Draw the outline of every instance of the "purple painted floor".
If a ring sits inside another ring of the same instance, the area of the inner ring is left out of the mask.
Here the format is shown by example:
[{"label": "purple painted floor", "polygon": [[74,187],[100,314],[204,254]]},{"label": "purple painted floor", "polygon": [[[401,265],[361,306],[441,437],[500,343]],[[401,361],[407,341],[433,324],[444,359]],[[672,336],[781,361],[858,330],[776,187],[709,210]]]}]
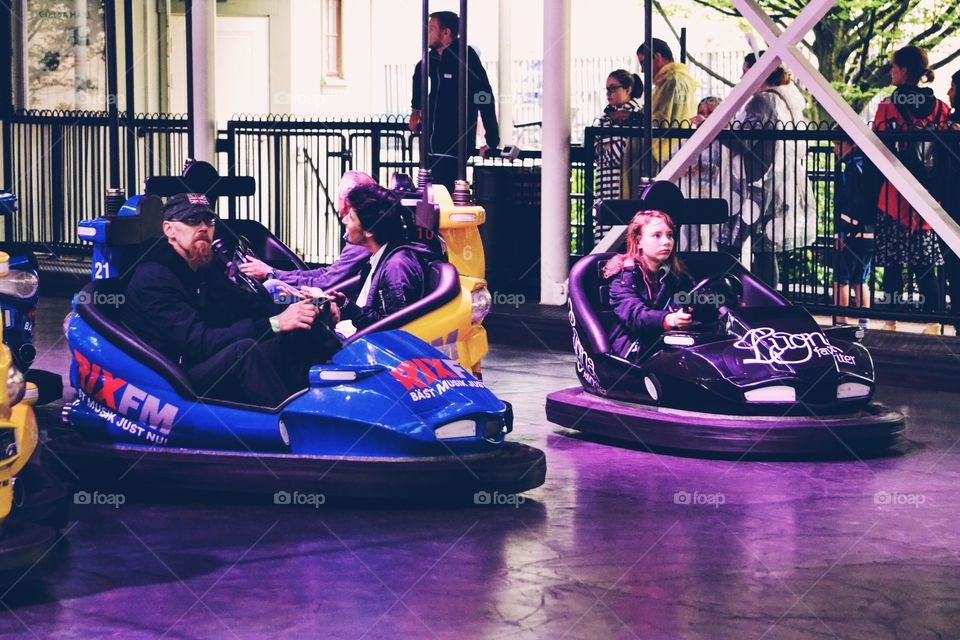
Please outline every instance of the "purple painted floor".
[{"label": "purple painted floor", "polygon": [[[335,638],[759,638],[940,638],[960,635],[960,427],[957,420],[958,395],[885,388],[878,398],[909,415],[906,455],[885,459],[817,464],[714,461],[653,455],[572,438],[544,421],[544,393],[575,383],[572,355],[494,346],[485,367],[487,385],[516,407],[515,439],[544,448],[549,465],[546,485],[526,495],[523,505],[433,510],[297,508],[260,504],[159,503],[130,498],[119,508],[74,505],[62,561],[37,592],[4,595],[0,609],[0,634],[23,637],[176,638],[330,637]],[[43,356],[43,367],[64,366],[63,343]],[[41,312],[55,318],[62,310],[47,303]]]}]

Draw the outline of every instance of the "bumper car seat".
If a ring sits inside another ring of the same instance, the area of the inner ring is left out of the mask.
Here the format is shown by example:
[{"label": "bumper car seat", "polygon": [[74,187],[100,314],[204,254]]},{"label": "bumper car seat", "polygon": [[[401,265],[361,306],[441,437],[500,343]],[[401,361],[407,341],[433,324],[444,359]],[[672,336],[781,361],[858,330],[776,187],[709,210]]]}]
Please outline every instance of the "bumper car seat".
[{"label": "bumper car seat", "polygon": [[348,343],[374,332],[401,328],[454,300],[461,295],[461,285],[458,272],[454,265],[444,262],[435,262],[430,267],[426,278],[425,289],[428,293],[425,297],[400,311],[385,318],[357,332],[349,338]]},{"label": "bumper car seat", "polygon": [[271,232],[259,222],[252,220],[238,220],[220,219],[217,224],[216,237],[232,241],[241,236],[256,256],[278,269],[286,271],[308,269],[300,257],[286,246]]}]

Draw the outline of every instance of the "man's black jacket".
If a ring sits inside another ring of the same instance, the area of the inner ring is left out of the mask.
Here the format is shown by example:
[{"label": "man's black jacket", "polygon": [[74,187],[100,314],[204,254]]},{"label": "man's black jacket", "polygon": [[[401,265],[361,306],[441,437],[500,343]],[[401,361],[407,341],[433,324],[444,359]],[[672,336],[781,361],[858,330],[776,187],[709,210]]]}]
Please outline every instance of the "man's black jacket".
[{"label": "man's black jacket", "polygon": [[277,311],[271,302],[243,292],[228,280],[216,258],[211,266],[194,271],[167,241],[161,241],[150,249],[136,268],[126,289],[121,313],[122,321],[139,338],[185,368],[198,364],[237,340],[246,339],[259,339],[272,334],[269,317]]},{"label": "man's black jacket", "polygon": [[[458,80],[462,65],[459,59],[459,39],[455,39],[439,56],[432,49],[430,53],[430,91],[429,95],[430,119],[429,145],[431,154],[456,156],[459,137],[457,103]],[[478,55],[472,47],[468,47],[467,119],[468,129],[467,139],[468,151],[475,148],[478,111],[483,121],[486,145],[491,148],[496,148],[500,141],[492,88]],[[421,64],[417,63],[413,76],[412,110],[420,110],[420,72]]]}]

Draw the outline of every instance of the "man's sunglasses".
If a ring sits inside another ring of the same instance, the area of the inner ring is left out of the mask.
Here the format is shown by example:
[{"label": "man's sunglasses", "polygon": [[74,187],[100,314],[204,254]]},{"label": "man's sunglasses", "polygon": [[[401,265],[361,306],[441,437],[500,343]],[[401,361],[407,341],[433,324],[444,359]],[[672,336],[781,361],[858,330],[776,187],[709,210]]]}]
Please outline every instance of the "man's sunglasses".
[{"label": "man's sunglasses", "polygon": [[194,215],[184,218],[178,221],[194,228],[202,223],[206,224],[206,226],[211,227],[215,226],[217,219],[216,215],[208,214],[202,214],[198,215]]}]

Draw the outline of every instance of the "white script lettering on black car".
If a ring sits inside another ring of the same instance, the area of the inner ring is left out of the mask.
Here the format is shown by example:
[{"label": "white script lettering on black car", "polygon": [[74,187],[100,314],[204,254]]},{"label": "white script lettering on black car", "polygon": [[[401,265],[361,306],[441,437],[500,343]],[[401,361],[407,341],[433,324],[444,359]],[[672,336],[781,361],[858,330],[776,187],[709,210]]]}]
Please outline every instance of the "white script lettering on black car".
[{"label": "white script lettering on black car", "polygon": [[847,355],[839,348],[830,344],[824,335],[818,332],[804,333],[792,333],[780,332],[768,327],[749,329],[742,338],[733,345],[735,348],[753,351],[753,357],[744,360],[745,363],[773,364],[786,365],[803,364],[815,357],[832,357],[838,362],[845,364],[856,364],[855,356]]}]

